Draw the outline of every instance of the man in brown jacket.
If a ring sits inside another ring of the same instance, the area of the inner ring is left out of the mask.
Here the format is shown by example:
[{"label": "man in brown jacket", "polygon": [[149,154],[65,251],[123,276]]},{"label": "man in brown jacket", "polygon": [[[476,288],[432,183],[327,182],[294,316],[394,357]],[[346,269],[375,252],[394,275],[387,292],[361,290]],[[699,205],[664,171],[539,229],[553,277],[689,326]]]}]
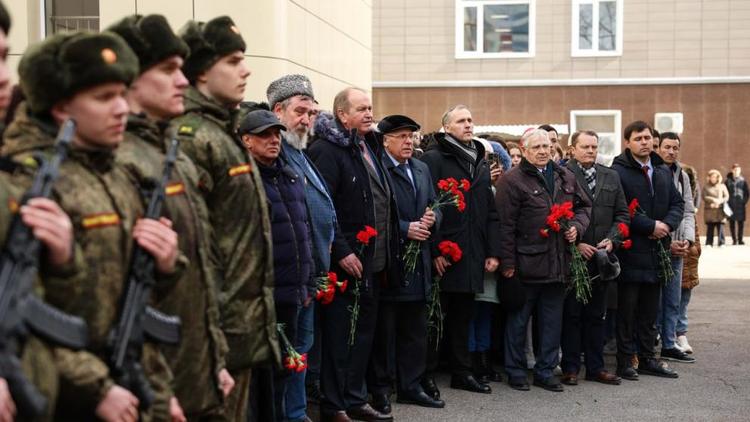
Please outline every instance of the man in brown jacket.
[{"label": "man in brown jacket", "polygon": [[[539,318],[540,336],[540,350],[534,370],[534,384],[550,391],[562,391],[563,387],[553,372],[558,363],[563,305],[565,296],[565,283],[568,282],[570,261],[569,244],[578,240],[588,227],[591,208],[591,202],[577,182],[573,173],[550,160],[550,143],[547,132],[537,129],[526,133],[522,138],[524,157],[521,163],[501,178],[496,197],[497,208],[500,218],[500,257],[502,274],[505,278],[520,277],[525,293],[525,303],[521,308],[509,314],[505,335],[505,366],[511,388],[524,391],[529,389],[526,373],[524,345],[527,324],[531,314],[536,310]],[[547,237],[540,235],[553,204],[561,204],[568,201],[573,203],[574,217],[569,221],[570,229],[558,233],[551,231]]]}]

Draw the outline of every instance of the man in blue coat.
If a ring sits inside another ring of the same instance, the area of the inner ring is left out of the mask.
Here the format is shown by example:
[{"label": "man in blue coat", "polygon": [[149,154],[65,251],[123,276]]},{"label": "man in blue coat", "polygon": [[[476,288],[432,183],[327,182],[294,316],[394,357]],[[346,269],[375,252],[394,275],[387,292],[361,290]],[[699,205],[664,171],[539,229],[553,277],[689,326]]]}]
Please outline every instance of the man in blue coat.
[{"label": "man in blue coat", "polygon": [[[404,268],[402,280],[392,280],[381,290],[375,344],[370,364],[370,389],[376,409],[389,410],[391,387],[397,379],[397,399],[399,403],[411,403],[426,407],[444,408],[444,402],[427,395],[420,384],[420,380],[425,371],[427,344],[427,312],[426,303],[429,297],[432,283],[429,239],[437,218],[435,212],[428,207],[437,197],[428,165],[412,158],[414,148],[412,136],[421,127],[408,116],[392,115],[382,119],[378,126],[385,150],[381,156],[381,160],[391,180],[398,210],[401,256],[405,258],[405,252],[410,241],[419,241],[420,245],[414,270],[410,272]],[[406,258],[399,263],[403,266]]]},{"label": "man in blue coat", "polygon": [[[658,241],[669,252],[670,234],[679,227],[683,217],[684,203],[674,184],[671,171],[653,150],[653,134],[651,126],[641,120],[628,125],[624,131],[625,151],[615,158],[612,168],[618,172],[628,203],[637,198],[640,208],[631,218],[631,231],[632,246],[629,250],[619,249],[618,254],[622,270],[618,283],[617,362],[617,375],[628,380],[637,380],[639,373],[677,379],[678,374],[655,358],[655,345],[657,332],[655,326],[659,306],[661,285],[666,281],[659,277]],[[637,352],[639,359],[637,372],[632,363]]]}]

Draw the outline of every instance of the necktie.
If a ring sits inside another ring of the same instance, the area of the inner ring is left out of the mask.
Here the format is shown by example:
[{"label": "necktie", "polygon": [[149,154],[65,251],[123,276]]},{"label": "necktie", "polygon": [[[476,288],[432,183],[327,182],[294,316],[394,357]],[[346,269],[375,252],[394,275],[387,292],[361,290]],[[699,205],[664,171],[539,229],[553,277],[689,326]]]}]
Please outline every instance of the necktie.
[{"label": "necktie", "polygon": [[594,167],[584,170],[584,174],[588,187],[591,192],[594,192],[596,184],[596,172]]},{"label": "necktie", "polygon": [[362,155],[366,162],[370,165],[373,170],[376,170],[376,168],[371,156],[370,157],[369,151],[364,142],[365,141],[360,141],[359,144],[360,149],[362,153]]},{"label": "necktie", "polygon": [[649,191],[651,194],[653,190],[650,177],[649,176],[649,167],[645,165],[642,166],[642,171],[649,187]]}]

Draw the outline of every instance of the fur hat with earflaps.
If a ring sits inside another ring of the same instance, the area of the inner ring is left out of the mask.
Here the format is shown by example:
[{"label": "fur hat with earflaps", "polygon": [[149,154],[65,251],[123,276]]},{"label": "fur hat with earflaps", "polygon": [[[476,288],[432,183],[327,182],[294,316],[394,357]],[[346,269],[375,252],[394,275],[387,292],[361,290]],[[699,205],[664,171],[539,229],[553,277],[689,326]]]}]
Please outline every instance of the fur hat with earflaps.
[{"label": "fur hat with earflaps", "polygon": [[49,111],[57,102],[70,98],[80,91],[103,83],[118,82],[130,84],[137,75],[139,70],[138,59],[122,38],[113,33],[86,33],[81,32],[55,35],[29,48],[21,59],[18,70],[21,87],[26,97],[29,109],[36,114]]},{"label": "fur hat with earflaps", "polygon": [[230,17],[222,16],[205,23],[201,22],[190,21],[179,31],[179,35],[189,47],[190,53],[183,66],[183,72],[190,82],[194,84],[198,76],[209,68],[221,58],[236,51],[246,51],[246,45],[239,30]]},{"label": "fur hat with earflaps", "polygon": [[173,56],[187,57],[189,50],[187,45],[181,38],[176,35],[169,25],[165,17],[161,15],[154,14],[145,16],[137,15],[131,15],[110,26],[107,30],[116,33],[122,37],[137,56],[140,64],[140,72],[142,73],[160,62]]}]

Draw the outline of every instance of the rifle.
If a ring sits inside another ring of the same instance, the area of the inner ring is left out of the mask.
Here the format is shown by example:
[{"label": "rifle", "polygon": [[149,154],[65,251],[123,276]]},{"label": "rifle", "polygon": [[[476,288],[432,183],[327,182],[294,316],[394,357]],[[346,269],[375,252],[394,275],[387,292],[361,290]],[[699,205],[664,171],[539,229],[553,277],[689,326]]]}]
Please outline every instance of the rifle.
[{"label": "rifle", "polygon": [[[140,362],[145,339],[165,344],[179,344],[181,322],[179,317],[166,315],[148,306],[151,296],[151,291],[155,283],[155,259],[145,250],[136,243],[130,268],[126,294],[123,300],[123,305],[114,329],[110,334],[110,351],[109,366],[116,383],[132,392],[139,399],[141,410],[147,410],[155,398],[149,382],[146,378]],[[166,157],[160,182],[153,188],[145,218],[159,219],[166,195],[165,190],[175,163],[178,149],[178,141],[174,135],[170,134],[170,144]]]},{"label": "rifle", "polygon": [[[30,333],[56,344],[73,349],[83,349],[87,343],[87,326],[83,319],[64,313],[48,304],[33,293],[33,285],[37,276],[41,248],[41,244],[30,228],[23,223],[20,215],[16,214],[12,220],[0,259],[0,377],[6,379],[12,397],[18,409],[20,420],[28,420],[41,416],[46,410],[47,400],[23,374],[18,354]],[[60,166],[66,157],[77,124],[69,118],[61,127],[56,140],[55,153],[49,160],[35,155],[36,161],[40,164],[31,188],[25,192],[21,200],[22,205],[34,197],[50,198],[53,184],[58,179]]]}]

